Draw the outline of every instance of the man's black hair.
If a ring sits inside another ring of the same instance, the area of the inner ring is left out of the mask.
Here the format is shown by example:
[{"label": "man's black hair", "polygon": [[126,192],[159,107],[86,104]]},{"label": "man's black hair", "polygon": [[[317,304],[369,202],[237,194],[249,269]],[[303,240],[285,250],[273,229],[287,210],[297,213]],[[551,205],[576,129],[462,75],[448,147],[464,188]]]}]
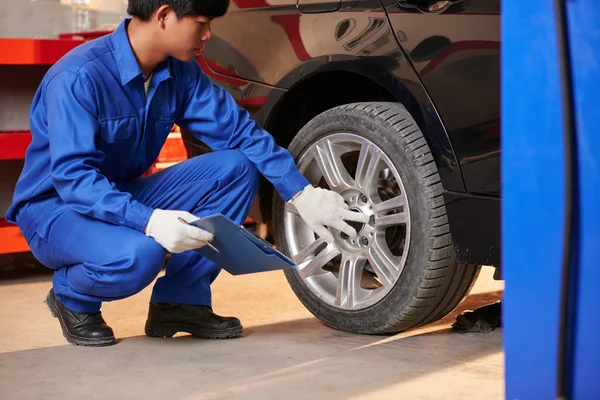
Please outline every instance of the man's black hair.
[{"label": "man's black hair", "polygon": [[229,0],[129,0],[128,5],[127,12],[130,16],[135,17],[143,21],[149,21],[154,12],[163,5],[168,4],[175,13],[178,18],[203,16],[211,19],[221,17],[227,12],[229,4]]}]

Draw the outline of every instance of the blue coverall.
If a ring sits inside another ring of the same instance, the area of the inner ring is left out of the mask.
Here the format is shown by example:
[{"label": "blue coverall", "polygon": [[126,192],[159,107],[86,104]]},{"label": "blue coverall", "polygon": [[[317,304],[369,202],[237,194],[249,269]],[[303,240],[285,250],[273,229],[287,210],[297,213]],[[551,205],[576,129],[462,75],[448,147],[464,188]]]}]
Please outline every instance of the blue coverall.
[{"label": "blue coverall", "polygon": [[[130,20],[126,18],[113,33],[77,47],[58,62],[48,71],[36,93],[31,109],[31,129],[33,140],[27,151],[24,168],[16,187],[12,205],[7,214],[7,220],[19,225],[35,257],[54,271],[53,284],[57,299],[74,312],[98,313],[102,302],[124,298],[139,292],[156,278],[164,262],[166,250],[143,232],[154,208],[188,211],[199,217],[221,212],[239,223],[244,221],[257,191],[259,174],[263,174],[274,186],[283,199],[287,200],[309,183],[297,170],[292,156],[276,144],[271,135],[261,129],[224,89],[212,83],[194,60],[184,63],[169,57],[155,68],[147,97],[143,76],[129,43],[126,28]],[[165,274],[154,286],[151,301],[211,306],[210,285],[221,269],[193,251],[172,255]],[[214,152],[191,159],[146,177],[140,177],[152,164],[175,123],[211,147]]]}]

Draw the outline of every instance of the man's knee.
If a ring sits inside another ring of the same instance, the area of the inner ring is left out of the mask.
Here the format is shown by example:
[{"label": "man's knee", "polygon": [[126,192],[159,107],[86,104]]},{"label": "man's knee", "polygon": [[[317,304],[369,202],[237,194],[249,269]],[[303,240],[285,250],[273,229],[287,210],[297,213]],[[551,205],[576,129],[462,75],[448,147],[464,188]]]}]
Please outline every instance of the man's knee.
[{"label": "man's knee", "polygon": [[241,178],[248,183],[251,187],[258,187],[260,174],[254,163],[247,158],[240,150],[225,150],[223,155],[224,159],[224,165],[230,166],[231,169],[235,175],[235,178]]},{"label": "man's knee", "polygon": [[166,253],[165,249],[153,239],[149,238],[143,238],[146,240],[140,240],[128,248],[126,257],[128,265],[124,268],[125,273],[119,283],[124,296],[132,295],[142,290],[150,284],[156,277],[164,264]]}]

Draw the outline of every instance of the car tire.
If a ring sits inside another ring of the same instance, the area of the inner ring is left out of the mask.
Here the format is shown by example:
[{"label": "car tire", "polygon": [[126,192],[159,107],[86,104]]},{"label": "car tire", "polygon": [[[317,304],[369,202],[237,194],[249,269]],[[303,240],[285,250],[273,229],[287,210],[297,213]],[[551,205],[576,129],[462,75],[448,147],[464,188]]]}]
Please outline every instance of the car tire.
[{"label": "car tire", "polygon": [[[365,140],[384,154],[399,176],[408,205],[410,232],[407,251],[403,250],[404,263],[395,282],[378,288],[387,290],[384,296],[373,304],[353,309],[337,306],[324,294],[308,285],[311,281],[302,278],[298,268],[285,271],[285,275],[296,296],[311,313],[330,327],[343,331],[362,334],[372,334],[398,332],[438,320],[450,313],[469,292],[479,273],[481,266],[460,264],[456,262],[443,194],[443,189],[437,167],[426,140],[414,119],[401,103],[373,102],[343,105],[326,111],[312,119],[298,132],[288,149],[299,164],[314,146],[333,135],[346,134],[358,140]],[[290,257],[294,257],[294,243],[286,229],[289,207],[275,192],[274,198],[273,221],[276,247]],[[365,275],[377,275],[374,280],[383,282],[378,274],[366,270],[362,271],[360,287],[353,290],[364,291],[362,280]],[[318,279],[330,279],[331,271],[318,271]],[[340,265],[337,274],[342,276]],[[376,177],[377,185],[382,178]]]}]

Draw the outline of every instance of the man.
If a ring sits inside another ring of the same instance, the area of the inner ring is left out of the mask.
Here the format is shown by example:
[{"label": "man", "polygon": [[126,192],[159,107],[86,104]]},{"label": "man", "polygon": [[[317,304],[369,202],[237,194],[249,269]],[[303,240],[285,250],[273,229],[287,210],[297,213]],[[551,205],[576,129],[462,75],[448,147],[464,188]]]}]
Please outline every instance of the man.
[{"label": "man", "polygon": [[[101,316],[101,303],[131,296],[150,284],[158,276],[168,251],[172,253],[166,271],[153,288],[145,330],[148,336],[169,337],[181,331],[203,338],[229,338],[241,334],[243,327],[238,319],[218,316],[212,310],[210,286],[221,269],[194,251],[212,240],[212,234],[182,222],[221,212],[239,223],[244,221],[255,196],[260,172],[271,182],[284,200],[294,202],[299,214],[316,233],[331,243],[333,238],[327,226],[354,236],[357,232],[343,220],[367,222],[366,217],[349,211],[340,194],[312,186],[297,170],[293,158],[239,108],[225,90],[211,83],[194,59],[211,35],[210,21],[227,13],[228,0],[129,0],[128,13],[133,17],[124,21],[113,33],[75,48],[50,69],[38,89],[31,108],[32,142],[6,219],[19,225],[35,257],[54,271],[53,286],[45,299],[53,315],[58,318],[66,340],[77,345],[102,346],[115,344],[114,333]],[[189,131],[216,151],[191,159],[147,177],[140,177],[156,158],[174,123]]]}]

